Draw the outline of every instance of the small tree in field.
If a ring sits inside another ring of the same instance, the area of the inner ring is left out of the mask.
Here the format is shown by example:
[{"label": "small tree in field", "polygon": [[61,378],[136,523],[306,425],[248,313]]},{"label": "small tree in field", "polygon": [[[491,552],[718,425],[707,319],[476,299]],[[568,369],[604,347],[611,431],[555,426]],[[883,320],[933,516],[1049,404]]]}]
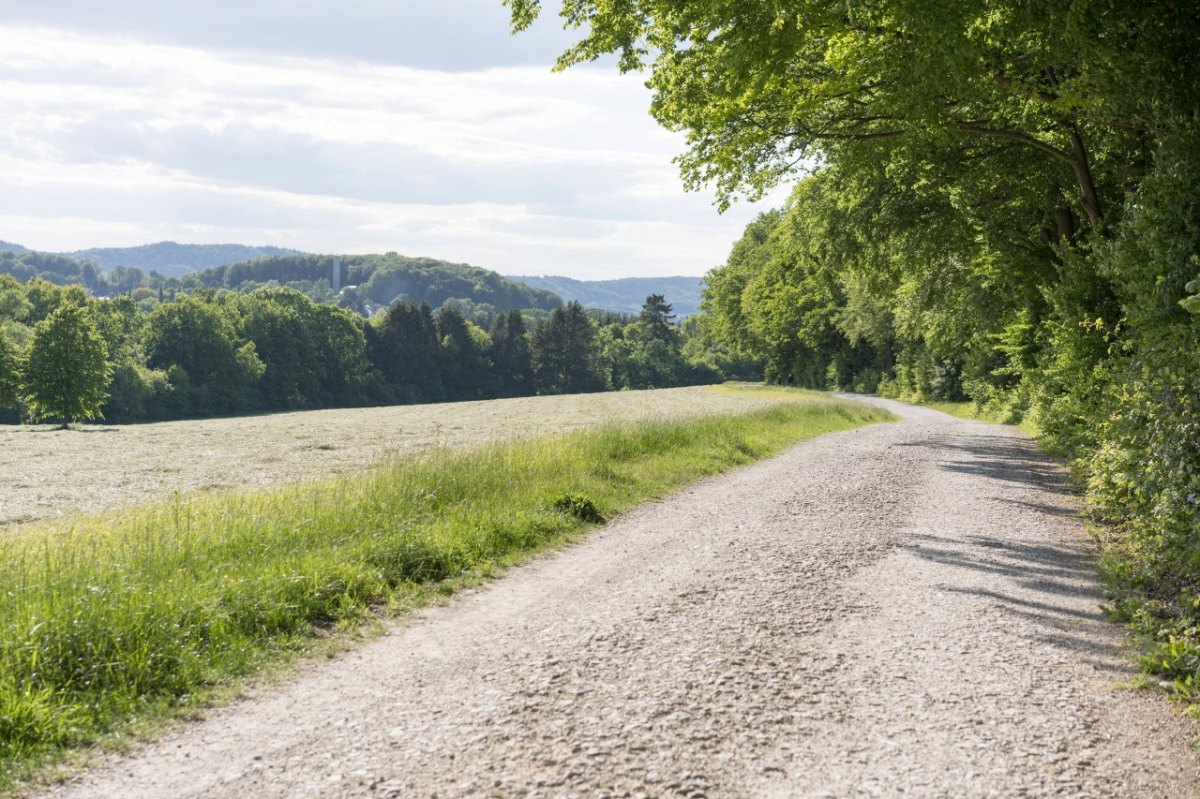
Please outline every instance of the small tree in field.
[{"label": "small tree in field", "polygon": [[97,418],[106,397],[113,370],[107,359],[107,346],[82,307],[63,305],[35,326],[24,376],[25,401],[34,418],[55,417],[61,419],[65,428],[73,420]]}]

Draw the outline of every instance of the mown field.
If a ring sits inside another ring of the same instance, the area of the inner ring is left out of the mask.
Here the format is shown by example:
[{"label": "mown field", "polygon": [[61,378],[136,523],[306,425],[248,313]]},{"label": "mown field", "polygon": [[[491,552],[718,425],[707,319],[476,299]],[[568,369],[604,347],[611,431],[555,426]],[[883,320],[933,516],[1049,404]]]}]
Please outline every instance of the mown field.
[{"label": "mown field", "polygon": [[706,412],[733,412],[761,407],[773,400],[762,393],[709,387],[684,388],[359,409],[341,409],[121,426],[97,425],[65,431],[49,426],[0,426],[0,472],[6,483],[0,495],[0,531],[27,522],[79,513],[92,513],[168,498],[175,492],[209,491],[293,483],[362,470],[387,456],[571,431],[619,420],[670,419]]}]

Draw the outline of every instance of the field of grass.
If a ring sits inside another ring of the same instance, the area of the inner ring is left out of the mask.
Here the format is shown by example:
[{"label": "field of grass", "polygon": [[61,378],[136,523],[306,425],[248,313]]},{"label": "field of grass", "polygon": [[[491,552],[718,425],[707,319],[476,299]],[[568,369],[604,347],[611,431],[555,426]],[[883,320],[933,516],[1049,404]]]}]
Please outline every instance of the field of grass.
[{"label": "field of grass", "polygon": [[680,418],[691,414],[743,410],[764,405],[773,398],[744,391],[733,394],[706,387],[360,409],[343,409],[121,426],[99,425],[64,431],[50,426],[0,426],[0,472],[6,479],[0,498],[0,531],[23,523],[77,513],[92,513],[169,498],[172,494],[285,484],[361,470],[394,453],[418,453],[494,440],[572,431],[616,420]]},{"label": "field of grass", "polygon": [[197,708],[264,667],[311,648],[331,631],[352,629],[384,612],[415,606],[566,538],[597,521],[692,481],[770,455],[801,439],[888,418],[887,413],[862,405],[825,400],[779,401],[775,392],[762,392],[763,407],[742,405],[743,412],[625,423],[557,436],[440,450],[422,457],[395,457],[373,470],[312,483],[248,492],[201,493],[96,517],[27,525],[0,538],[0,631],[0,789],[9,788],[39,765],[96,742],[113,744],[114,735]]}]

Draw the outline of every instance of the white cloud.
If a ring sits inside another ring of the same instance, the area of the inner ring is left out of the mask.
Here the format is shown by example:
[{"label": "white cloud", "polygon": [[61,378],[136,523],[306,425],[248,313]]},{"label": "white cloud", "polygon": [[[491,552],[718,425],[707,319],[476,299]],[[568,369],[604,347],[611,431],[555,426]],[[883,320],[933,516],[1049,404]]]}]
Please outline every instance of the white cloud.
[{"label": "white cloud", "polygon": [[98,33],[131,35],[141,40],[232,52],[263,52],[413,66],[444,71],[474,71],[494,66],[539,65],[550,63],[573,39],[556,16],[561,3],[547,0],[545,17],[521,36],[507,37],[508,13],[499,0],[254,0],[207,0],[203,3],[172,3],[159,0],[0,0],[0,17],[15,25],[52,27]]},{"label": "white cloud", "polygon": [[396,251],[470,262],[507,272],[567,274],[582,277],[699,273],[721,261],[754,210],[743,207],[721,218],[711,206],[711,197],[684,194],[669,159],[683,147],[678,138],[657,128],[645,111],[649,98],[638,78],[591,68],[553,75],[544,67],[514,67],[458,72],[270,54],[228,53],[43,27],[0,28],[0,179],[11,189],[0,197],[0,238],[47,250],[134,244],[165,238],[184,241],[268,243],[326,252]]}]

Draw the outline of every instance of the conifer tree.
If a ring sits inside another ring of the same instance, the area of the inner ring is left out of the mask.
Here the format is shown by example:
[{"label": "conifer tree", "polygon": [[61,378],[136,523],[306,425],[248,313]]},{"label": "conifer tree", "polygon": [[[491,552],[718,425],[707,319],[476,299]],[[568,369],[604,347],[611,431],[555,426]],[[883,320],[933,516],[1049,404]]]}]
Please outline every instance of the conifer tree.
[{"label": "conifer tree", "polygon": [[525,325],[520,311],[514,310],[497,316],[493,324],[491,333],[492,343],[492,359],[499,389],[502,396],[526,396],[533,393],[534,388],[531,353]]},{"label": "conifer tree", "polygon": [[533,366],[536,384],[540,393],[577,393],[603,390],[605,382],[598,366],[594,328],[579,302],[573,301],[564,308],[557,309],[535,329],[531,344]]}]

